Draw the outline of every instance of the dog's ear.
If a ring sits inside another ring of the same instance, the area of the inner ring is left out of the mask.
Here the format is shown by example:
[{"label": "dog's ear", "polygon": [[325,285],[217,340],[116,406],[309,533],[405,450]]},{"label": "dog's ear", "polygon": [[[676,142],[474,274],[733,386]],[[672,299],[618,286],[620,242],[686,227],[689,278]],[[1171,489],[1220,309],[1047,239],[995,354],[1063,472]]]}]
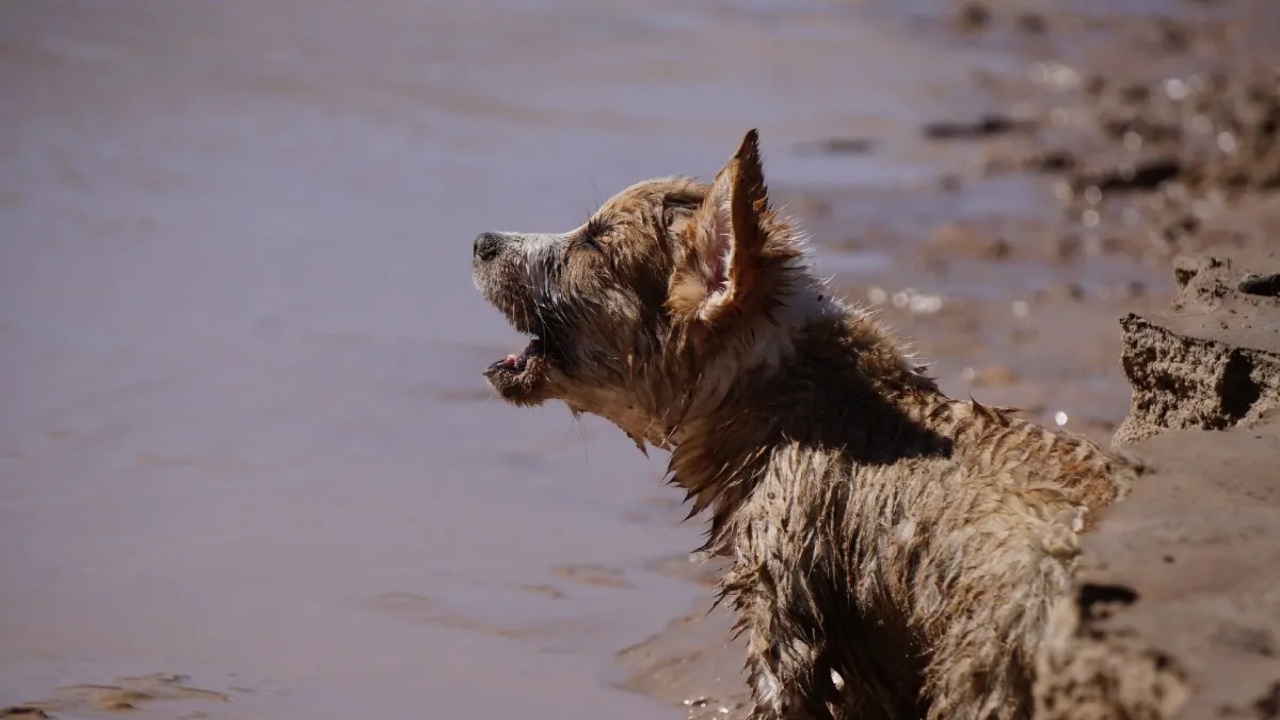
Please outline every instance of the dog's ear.
[{"label": "dog's ear", "polygon": [[734,314],[748,314],[767,300],[768,289],[770,232],[774,222],[770,209],[758,144],[758,132],[754,129],[747,133],[734,156],[715,178],[706,196],[686,227],[685,251],[673,277],[668,307],[675,318],[713,325]]}]

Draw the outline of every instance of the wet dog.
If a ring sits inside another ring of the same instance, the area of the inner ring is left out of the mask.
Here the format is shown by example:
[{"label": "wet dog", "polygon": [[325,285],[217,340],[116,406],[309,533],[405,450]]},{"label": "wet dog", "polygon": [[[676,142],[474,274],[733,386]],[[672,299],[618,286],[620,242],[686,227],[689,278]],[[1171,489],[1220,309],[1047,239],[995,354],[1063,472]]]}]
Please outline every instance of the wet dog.
[{"label": "wet dog", "polygon": [[834,299],[809,268],[795,227],[771,208],[754,130],[709,184],[685,178],[650,179],[620,192],[577,228],[561,234],[484,233],[474,241],[473,276],[479,289],[530,342],[525,349],[490,365],[484,374],[498,395],[519,406],[561,400],[575,413],[592,413],[610,420],[639,444],[670,450],[670,480],[686,490],[693,510],[710,515],[707,549],[728,558],[721,593],[732,603],[747,641],[747,665],[756,718],[1028,718],[1037,651],[1051,606],[1066,594],[1086,514],[1124,494],[1128,467],[1086,439],[1042,428],[1003,409],[949,399],[868,314]]}]

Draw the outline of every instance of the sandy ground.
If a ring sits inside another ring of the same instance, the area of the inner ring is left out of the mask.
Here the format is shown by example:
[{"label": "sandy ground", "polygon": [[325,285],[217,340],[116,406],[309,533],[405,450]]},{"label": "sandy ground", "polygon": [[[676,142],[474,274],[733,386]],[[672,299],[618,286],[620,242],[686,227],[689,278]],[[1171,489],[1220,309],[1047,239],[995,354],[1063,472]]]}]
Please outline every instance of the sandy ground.
[{"label": "sandy ground", "polygon": [[1264,163],[1229,163],[1230,157],[1269,157],[1242,84],[1263,81],[1275,13],[1241,0],[1175,3],[1164,20],[1145,2],[1073,4],[1069,12],[1045,3],[662,2],[644,7],[618,1],[304,3],[299,0],[116,4],[25,0],[0,7],[0,480],[0,705],[36,702],[58,717],[248,718],[681,716],[733,714],[742,690],[724,616],[702,613],[714,570],[681,554],[698,543],[696,523],[680,524],[679,493],[661,486],[662,458],[645,461],[619,434],[556,408],[520,413],[489,400],[478,371],[514,339],[469,285],[470,240],[479,230],[569,228],[611,192],[647,175],[714,173],[746,127],[761,126],[771,182],[813,236],[819,264],[849,296],[876,306],[932,361],[944,387],[1107,439],[1128,409],[1118,318],[1168,304],[1173,254],[1211,242],[1264,243],[1280,222]]}]

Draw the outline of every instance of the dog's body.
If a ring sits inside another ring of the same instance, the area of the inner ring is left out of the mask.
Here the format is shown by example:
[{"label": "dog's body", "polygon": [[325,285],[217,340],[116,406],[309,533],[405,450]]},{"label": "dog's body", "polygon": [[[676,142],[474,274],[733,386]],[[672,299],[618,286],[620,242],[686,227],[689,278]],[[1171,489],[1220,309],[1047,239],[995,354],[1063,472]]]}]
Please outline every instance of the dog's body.
[{"label": "dog's body", "polygon": [[1065,595],[1086,513],[1123,495],[1130,471],[1088,440],[1046,430],[999,409],[949,399],[909,362],[869,316],[833,300],[807,270],[793,230],[770,212],[754,132],[711,184],[669,178],[637,184],[607,202],[586,225],[563,235],[484,234],[476,240],[474,276],[484,295],[534,339],[524,353],[493,364],[486,373],[498,394],[519,405],[555,400],[611,420],[638,442],[670,449],[672,481],[686,489],[695,512],[710,511],[709,549],[732,560],[722,586],[747,636],[750,680],[758,718],[1028,718],[1036,653],[1050,607]]}]

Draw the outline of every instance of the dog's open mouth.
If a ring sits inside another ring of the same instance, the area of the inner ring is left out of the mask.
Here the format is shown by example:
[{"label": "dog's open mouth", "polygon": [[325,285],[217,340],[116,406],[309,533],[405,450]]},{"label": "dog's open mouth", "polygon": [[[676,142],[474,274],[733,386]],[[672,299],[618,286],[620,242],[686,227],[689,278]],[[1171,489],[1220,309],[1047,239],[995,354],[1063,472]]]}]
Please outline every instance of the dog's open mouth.
[{"label": "dog's open mouth", "polygon": [[534,334],[525,349],[518,354],[509,354],[504,358],[490,364],[484,373],[491,386],[505,400],[521,405],[537,404],[549,398],[551,394],[547,376],[549,361],[548,344],[542,335]]},{"label": "dog's open mouth", "polygon": [[534,335],[525,349],[519,354],[509,354],[503,359],[490,364],[486,372],[487,376],[500,373],[522,373],[527,370],[531,359],[544,357],[544,343],[540,336]]}]

